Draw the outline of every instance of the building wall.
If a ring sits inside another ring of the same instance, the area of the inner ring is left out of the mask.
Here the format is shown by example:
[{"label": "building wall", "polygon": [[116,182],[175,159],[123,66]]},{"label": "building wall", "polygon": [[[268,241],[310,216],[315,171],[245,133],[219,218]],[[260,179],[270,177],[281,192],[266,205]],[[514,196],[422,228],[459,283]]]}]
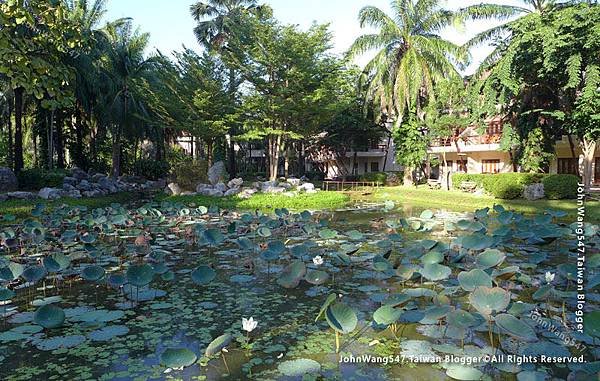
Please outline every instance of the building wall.
[{"label": "building wall", "polygon": [[[446,161],[452,161],[451,172],[460,172],[458,164],[458,160],[467,160],[467,173],[471,173],[475,174],[482,173],[483,169],[483,160],[499,160],[498,167],[498,172],[503,173],[508,172],[512,172],[513,168],[510,162],[510,157],[508,153],[500,151],[490,151],[486,152],[471,152],[460,155],[457,153],[446,153]],[[440,166],[443,166],[443,155],[438,154]]]}]

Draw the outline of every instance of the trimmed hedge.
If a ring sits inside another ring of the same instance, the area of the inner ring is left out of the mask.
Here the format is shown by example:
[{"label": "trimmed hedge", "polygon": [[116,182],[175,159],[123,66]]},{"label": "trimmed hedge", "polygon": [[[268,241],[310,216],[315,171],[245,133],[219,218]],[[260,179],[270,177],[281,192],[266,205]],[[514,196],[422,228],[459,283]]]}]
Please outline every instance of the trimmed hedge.
[{"label": "trimmed hedge", "polygon": [[577,197],[577,191],[579,180],[577,176],[569,174],[554,174],[545,176],[542,181],[544,188],[546,198],[555,200],[558,199],[572,199]]},{"label": "trimmed hedge", "polygon": [[359,177],[359,181],[372,182],[376,182],[380,184],[381,185],[385,185],[387,180],[387,173],[383,172],[370,172],[364,174]]},{"label": "trimmed hedge", "polygon": [[478,188],[483,188],[485,192],[492,195],[496,198],[503,199],[513,199],[521,197],[525,186],[542,182],[547,175],[538,173],[519,173],[511,172],[509,173],[487,174],[452,174],[452,180],[453,188],[460,189],[460,184],[464,181],[470,181],[476,183]]}]

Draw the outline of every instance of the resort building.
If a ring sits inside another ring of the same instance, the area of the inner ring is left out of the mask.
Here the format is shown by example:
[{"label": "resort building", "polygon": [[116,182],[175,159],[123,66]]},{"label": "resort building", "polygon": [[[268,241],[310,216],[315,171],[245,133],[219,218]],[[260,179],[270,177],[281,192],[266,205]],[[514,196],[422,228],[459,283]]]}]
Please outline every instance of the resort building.
[{"label": "resort building", "polygon": [[[431,155],[437,156],[440,164],[431,170],[431,178],[439,179],[440,169],[443,174],[450,173],[462,173],[485,174],[511,172],[519,170],[511,162],[510,153],[500,150],[500,142],[503,126],[501,118],[498,117],[490,120],[484,132],[480,133],[478,128],[473,126],[457,131],[454,136],[436,141],[431,145],[428,151]],[[578,175],[582,164],[582,153],[575,138],[571,138],[571,143],[568,136],[564,136],[556,142],[556,158],[550,163],[549,174],[573,174]],[[600,150],[596,150],[593,166],[593,183],[600,183]]]}]

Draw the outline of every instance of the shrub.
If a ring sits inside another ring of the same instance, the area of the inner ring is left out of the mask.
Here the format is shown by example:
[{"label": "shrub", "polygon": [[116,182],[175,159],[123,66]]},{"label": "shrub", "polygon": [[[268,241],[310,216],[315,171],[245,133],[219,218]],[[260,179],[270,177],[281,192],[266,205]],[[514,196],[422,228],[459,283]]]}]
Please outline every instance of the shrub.
[{"label": "shrub", "polygon": [[20,170],[17,176],[20,189],[25,190],[37,190],[46,187],[62,187],[64,177],[68,175],[68,171],[63,169],[47,170],[39,168]]},{"label": "shrub", "polygon": [[363,174],[359,177],[360,181],[371,182],[375,182],[381,185],[385,185],[387,178],[387,173],[383,172],[371,172]]},{"label": "shrub", "polygon": [[194,191],[198,183],[206,183],[208,180],[207,174],[208,170],[207,162],[203,160],[197,160],[195,161],[191,161],[179,163],[174,169],[174,174],[177,182],[182,189]]},{"label": "shrub", "polygon": [[460,173],[452,174],[452,187],[455,189],[460,189],[461,182],[468,181],[476,183],[478,188],[483,188],[483,180],[486,175],[480,174],[470,174]]},{"label": "shrub", "polygon": [[317,171],[307,171],[305,175],[308,178],[312,181],[322,181],[325,179],[325,175],[323,172]]},{"label": "shrub", "polygon": [[134,166],[134,174],[140,176],[153,180],[166,177],[168,175],[170,168],[169,164],[165,161],[159,161],[151,159],[141,159],[136,162]]},{"label": "shrub", "polygon": [[577,198],[577,190],[579,179],[577,176],[568,174],[554,174],[545,176],[542,182],[544,186],[544,189],[547,199],[558,199]]},{"label": "shrub", "polygon": [[503,199],[514,199],[522,196],[525,187],[540,182],[544,175],[537,173],[513,173],[502,173],[489,175],[485,175],[483,182],[484,190],[496,198]]}]

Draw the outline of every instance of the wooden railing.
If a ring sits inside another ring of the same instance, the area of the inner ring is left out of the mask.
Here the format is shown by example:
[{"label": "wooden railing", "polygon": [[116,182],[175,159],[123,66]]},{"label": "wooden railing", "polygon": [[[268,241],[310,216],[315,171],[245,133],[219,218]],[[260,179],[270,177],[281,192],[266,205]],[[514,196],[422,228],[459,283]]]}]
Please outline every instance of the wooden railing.
[{"label": "wooden railing", "polygon": [[326,191],[332,191],[357,190],[361,188],[377,188],[383,185],[378,182],[374,181],[333,181],[327,180],[323,182],[323,189]]}]

